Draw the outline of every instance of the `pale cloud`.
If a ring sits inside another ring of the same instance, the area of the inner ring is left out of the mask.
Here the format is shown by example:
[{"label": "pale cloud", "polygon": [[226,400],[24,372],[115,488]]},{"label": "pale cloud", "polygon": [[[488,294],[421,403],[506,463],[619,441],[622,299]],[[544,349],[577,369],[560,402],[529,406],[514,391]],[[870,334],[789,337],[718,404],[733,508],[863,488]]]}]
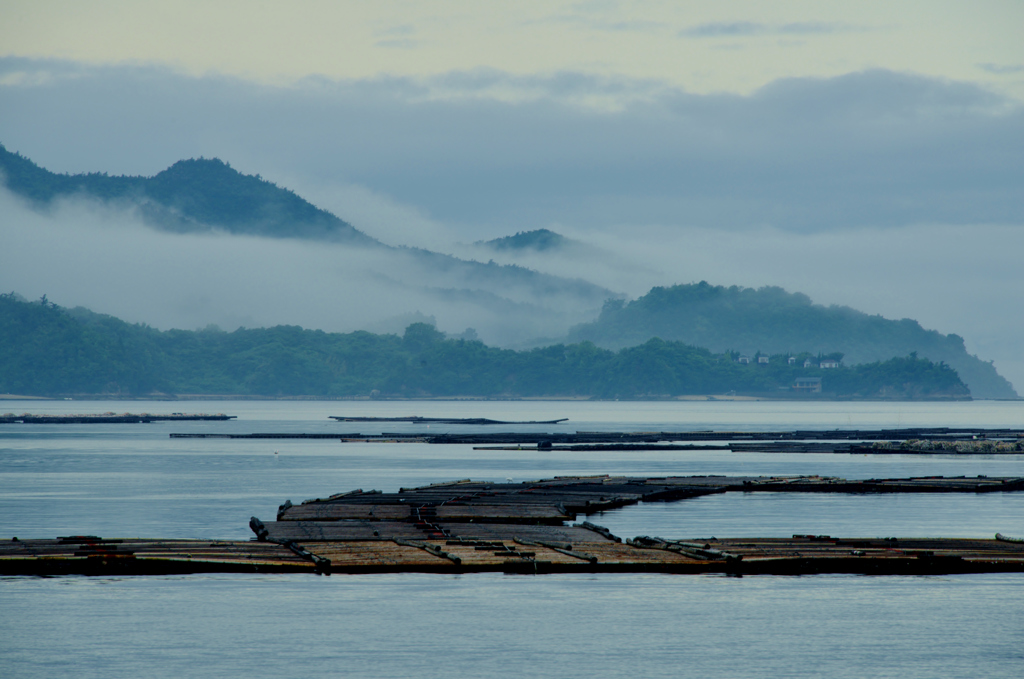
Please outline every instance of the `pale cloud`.
[{"label": "pale cloud", "polygon": [[375,31],[375,35],[380,37],[374,44],[378,47],[393,49],[412,50],[417,48],[424,44],[422,40],[415,37],[417,32],[415,25],[407,24],[394,24],[388,25]]},{"label": "pale cloud", "polygon": [[[48,0],[7,0],[0,27],[0,56],[59,58],[91,64],[161,64],[195,75],[220,73],[264,83],[288,84],[317,74],[333,79],[363,79],[385,76],[422,78],[460,70],[493,69],[525,76],[569,71],[601,76],[659,80],[691,92],[729,92],[747,94],[772,81],[788,77],[828,77],[872,67],[982,83],[1024,100],[1024,84],[1003,74],[976,68],[976,64],[1021,64],[1022,54],[1019,27],[1024,24],[1024,4],[1013,0],[982,0],[969,4],[937,0],[924,11],[914,3],[779,0],[770,3],[754,0],[713,3],[703,1],[584,3],[532,0],[511,3],[481,3],[470,0],[439,0],[429,3],[302,0],[255,5],[244,0],[151,2]],[[770,39],[750,40],[755,37],[806,38],[802,49]],[[720,49],[722,40],[744,39],[744,50]]]},{"label": "pale cloud", "polygon": [[376,34],[383,36],[398,36],[407,37],[415,34],[416,30],[414,26],[410,24],[402,24],[400,25],[392,25],[378,30]]},{"label": "pale cloud", "polygon": [[746,21],[735,21],[733,22],[714,22],[688,27],[678,32],[679,37],[696,38],[727,38],[769,36],[787,36],[796,35],[803,36],[858,32],[869,30],[865,27],[836,22],[796,22],[780,24],[770,24]]},{"label": "pale cloud", "polygon": [[1000,64],[985,63],[977,65],[979,68],[986,72],[998,75],[1013,75],[1021,73],[1024,73],[1024,65],[1018,64]]},{"label": "pale cloud", "polygon": [[317,206],[337,214],[344,214],[347,221],[358,223],[360,230],[387,245],[417,247],[450,254],[458,240],[458,234],[448,225],[433,219],[414,206],[402,204],[388,196],[364,186],[347,184],[334,185],[311,182],[308,178],[295,177],[288,179],[278,179],[276,183],[288,187]]},{"label": "pale cloud", "polygon": [[597,16],[592,12],[587,11],[580,13],[566,13],[553,15],[522,22],[524,26],[551,25],[563,25],[575,30],[621,33],[634,33],[649,34],[663,31],[670,28],[670,24],[662,21],[628,20],[605,19]]},{"label": "pale cloud", "polygon": [[414,49],[420,46],[422,42],[417,40],[405,38],[394,38],[396,39],[379,40],[374,44],[379,47],[397,49]]}]

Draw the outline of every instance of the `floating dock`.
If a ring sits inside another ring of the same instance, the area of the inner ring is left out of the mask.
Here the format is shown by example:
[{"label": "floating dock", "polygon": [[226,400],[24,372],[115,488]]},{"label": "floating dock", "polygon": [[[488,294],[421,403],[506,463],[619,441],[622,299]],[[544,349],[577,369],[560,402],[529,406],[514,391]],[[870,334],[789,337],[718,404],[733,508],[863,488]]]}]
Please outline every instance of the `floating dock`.
[{"label": "floating dock", "polygon": [[98,424],[121,423],[147,423],[161,421],[227,421],[238,417],[222,414],[186,414],[182,413],[164,414],[151,414],[147,413],[137,414],[126,413],[118,414],[110,412],[99,414],[45,415],[24,414],[20,415],[9,414],[0,415],[0,424],[18,423],[27,424]]},{"label": "floating dock", "polygon": [[394,422],[412,423],[416,424],[425,423],[476,425],[551,425],[566,422],[568,418],[540,421],[506,421],[483,418],[435,418],[415,416],[397,417],[368,417],[346,416],[330,416],[330,418],[340,422],[359,422],[363,423]]},{"label": "floating dock", "polygon": [[645,535],[623,540],[589,521],[569,524],[580,516],[641,502],[674,501],[715,493],[744,492],[902,493],[907,492],[1018,492],[1024,490],[1024,477],[933,477],[855,481],[819,476],[741,477],[709,476],[650,478],[596,476],[555,478],[516,484],[461,481],[400,490],[396,493],[357,490],[295,504],[288,501],[279,508],[275,521],[250,520],[254,541],[110,539],[84,535],[47,540],[13,540],[0,542],[0,575],[140,575],[220,572],[345,573],[434,572],[574,573],[627,572],[761,574],[855,573],[868,574],[917,574],[1024,572],[1024,540],[998,535],[992,540],[889,537],[868,538],[797,535],[787,538],[696,538],[680,540]]},{"label": "floating dock", "polygon": [[[333,439],[342,442],[418,443],[472,445],[482,450],[614,451],[718,450],[736,452],[790,453],[905,454],[1024,454],[1024,429],[984,429],[914,428],[886,430],[829,430],[744,432],[728,431],[645,432],[490,432],[486,433],[420,432],[386,432],[378,434],[366,434],[351,432],[323,433],[268,432],[243,434],[209,433],[170,433],[171,438],[284,439]],[[417,418],[335,418],[342,422],[389,422],[467,424],[555,424],[564,420],[544,422],[502,422],[490,420],[470,420]]]}]

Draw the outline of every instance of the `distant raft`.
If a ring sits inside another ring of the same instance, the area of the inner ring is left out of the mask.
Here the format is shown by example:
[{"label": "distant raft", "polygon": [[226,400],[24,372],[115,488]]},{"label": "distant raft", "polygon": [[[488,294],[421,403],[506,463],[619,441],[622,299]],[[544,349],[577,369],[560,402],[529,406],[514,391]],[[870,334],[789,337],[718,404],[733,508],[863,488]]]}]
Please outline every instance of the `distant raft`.
[{"label": "distant raft", "polygon": [[99,414],[39,415],[27,414],[15,415],[11,413],[0,415],[0,424],[12,423],[35,424],[99,424],[122,423],[146,423],[162,421],[178,422],[183,421],[224,421],[236,419],[237,416],[221,414],[187,414],[183,413],[161,414],[143,413],[139,414],[106,412]]},{"label": "distant raft", "polygon": [[475,425],[547,425],[558,424],[568,421],[568,418],[543,421],[506,421],[483,418],[432,418],[415,416],[403,417],[366,417],[330,416],[330,418],[340,422],[362,422],[366,423],[379,422],[435,423],[446,424]]}]

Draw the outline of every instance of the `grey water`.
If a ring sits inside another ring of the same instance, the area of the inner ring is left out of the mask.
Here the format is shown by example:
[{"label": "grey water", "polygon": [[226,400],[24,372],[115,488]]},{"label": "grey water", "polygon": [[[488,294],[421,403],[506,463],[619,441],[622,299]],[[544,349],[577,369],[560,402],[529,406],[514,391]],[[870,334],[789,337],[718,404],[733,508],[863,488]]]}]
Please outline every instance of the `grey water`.
[{"label": "grey water", "polygon": [[[1018,677],[1024,673],[1024,575],[921,577],[744,577],[648,575],[538,576],[401,574],[365,576],[235,575],[138,578],[0,578],[0,676],[359,676],[493,677],[513,675],[583,677],[703,675],[711,677],[784,676]],[[598,452],[478,451],[469,446],[366,443],[308,440],[171,439],[169,433],[339,432],[364,433],[426,431],[426,424],[334,422],[329,415],[369,416],[482,417],[506,420],[570,419],[562,425],[504,425],[504,430],[585,431],[825,429],[930,426],[1024,427],[1024,403],[546,402],[108,402],[0,401],[0,411],[41,413],[120,412],[223,412],[239,416],[234,421],[112,425],[0,425],[0,539],[90,534],[106,537],[249,538],[248,516],[273,519],[278,504],[359,488],[386,490],[463,478],[521,481],[558,475],[815,474],[856,478],[937,475],[1023,475],[1024,456],[736,454],[718,451]],[[869,496],[731,494],[634,506],[589,517],[621,536],[650,535],[679,538],[793,535],[990,537],[996,532],[1024,536],[1024,494]],[[434,424],[429,431],[472,431],[484,428]]]}]

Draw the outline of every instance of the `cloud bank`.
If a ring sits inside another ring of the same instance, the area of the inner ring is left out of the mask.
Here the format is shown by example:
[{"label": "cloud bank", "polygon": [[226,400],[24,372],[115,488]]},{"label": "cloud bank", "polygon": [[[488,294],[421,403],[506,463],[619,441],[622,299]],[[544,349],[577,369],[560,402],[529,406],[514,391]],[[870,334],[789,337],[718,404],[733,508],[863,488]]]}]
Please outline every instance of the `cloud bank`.
[{"label": "cloud bank", "polygon": [[463,231],[465,241],[558,223],[582,227],[653,223],[730,228],[766,225],[802,232],[921,223],[1024,223],[1020,186],[1024,161],[1024,108],[975,86],[883,71],[856,73],[830,79],[779,80],[749,96],[691,94],[656,83],[564,73],[545,76],[516,76],[494,71],[455,73],[425,79],[383,78],[361,81],[310,79],[289,87],[269,87],[221,77],[189,78],[164,69],[141,67],[95,67],[3,58],[0,71],[0,141],[56,171],[154,174],[182,157],[219,156],[245,171],[276,179],[286,176],[301,194],[305,184],[360,186]]}]

